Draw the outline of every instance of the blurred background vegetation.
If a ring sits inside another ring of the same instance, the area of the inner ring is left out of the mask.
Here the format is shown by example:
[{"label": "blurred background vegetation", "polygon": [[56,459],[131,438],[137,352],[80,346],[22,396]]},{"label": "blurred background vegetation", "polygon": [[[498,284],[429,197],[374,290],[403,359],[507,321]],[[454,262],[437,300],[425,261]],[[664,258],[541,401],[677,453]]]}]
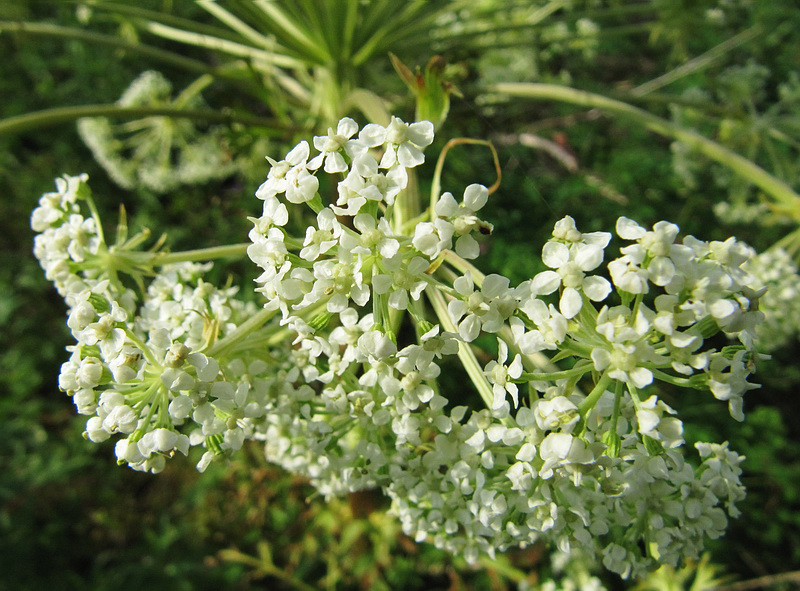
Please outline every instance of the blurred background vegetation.
[{"label": "blurred background vegetation", "polygon": [[[621,214],[649,225],[664,218],[705,239],[723,239],[732,234],[763,250],[797,228],[798,212],[768,206],[770,200],[728,170],[633,122],[575,106],[510,98],[488,89],[499,82],[555,82],[624,100],[711,138],[751,159],[796,190],[800,187],[800,32],[800,13],[792,0],[590,0],[521,2],[494,0],[419,2],[324,0],[270,2],[261,13],[248,1],[219,2],[226,12],[186,0],[91,2],[5,0],[0,3],[0,120],[50,108],[115,103],[142,71],[158,70],[173,88],[145,105],[216,112],[218,118],[181,118],[186,139],[212,137],[220,174],[176,179],[186,147],[176,143],[163,160],[144,149],[102,153],[68,118],[56,126],[21,125],[0,136],[0,322],[4,334],[0,366],[0,589],[509,589],[537,585],[554,573],[548,549],[537,547],[509,553],[474,567],[404,536],[378,493],[324,501],[304,482],[267,464],[257,445],[199,475],[192,460],[174,462],[158,477],[115,467],[112,443],[94,445],[81,438],[84,423],[56,383],[69,341],[64,306],[31,255],[30,212],[58,174],[88,172],[99,205],[110,221],[124,201],[132,225],[167,233],[174,250],[243,241],[259,203],[252,195],[268,171],[263,155],[281,156],[288,147],[348,113],[363,121],[394,113],[408,121],[414,118],[414,88],[435,112],[451,104],[429,154],[437,155],[448,138],[468,137],[492,140],[499,153],[504,181],[488,207],[496,231],[481,265],[520,282],[542,269],[537,256],[556,219],[572,214],[582,231],[609,230]],[[744,425],[733,424],[722,405],[664,394],[687,423],[687,440],[726,441],[749,458],[744,465],[749,495],[726,537],[710,544],[710,561],[683,573],[659,573],[640,589],[699,589],[767,576],[758,588],[791,588],[777,576],[800,565],[800,415],[794,393],[800,384],[797,336],[758,370],[763,388],[749,394]],[[462,146],[452,151],[444,167],[443,187],[458,194],[471,182],[493,183],[493,164],[486,148]],[[589,588],[587,572],[572,572],[563,589]],[[223,270],[247,283],[253,272],[241,262]],[[145,132],[160,133],[172,119],[149,117]],[[147,167],[166,170],[157,183],[136,174]],[[389,51],[409,67],[405,80],[394,71]],[[633,584],[603,579],[608,588],[629,588]]]}]

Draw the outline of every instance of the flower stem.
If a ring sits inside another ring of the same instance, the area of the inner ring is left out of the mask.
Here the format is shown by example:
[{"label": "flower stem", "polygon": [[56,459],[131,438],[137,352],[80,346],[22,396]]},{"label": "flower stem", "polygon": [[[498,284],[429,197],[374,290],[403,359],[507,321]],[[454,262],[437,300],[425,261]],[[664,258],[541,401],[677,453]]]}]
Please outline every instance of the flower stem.
[{"label": "flower stem", "polygon": [[593,389],[588,395],[580,404],[578,408],[580,415],[584,418],[606,391],[612,379],[608,372],[604,372]]},{"label": "flower stem", "polygon": [[209,109],[185,109],[168,106],[151,107],[147,106],[125,107],[114,104],[93,104],[46,109],[0,120],[0,134],[16,134],[35,129],[71,122],[84,117],[105,117],[125,119],[138,119],[155,116],[190,119],[208,122],[225,124],[240,123],[259,127],[281,133],[287,132],[287,127],[271,119],[245,114],[239,114],[228,111],[217,111]]},{"label": "flower stem", "polygon": [[800,219],[800,196],[787,184],[769,173],[754,163],[731,150],[695,132],[683,128],[671,122],[621,101],[559,85],[532,83],[504,83],[493,86],[491,90],[512,96],[535,99],[550,99],[591,108],[601,109],[632,120],[643,125],[655,133],[681,141],[728,168],[760,188],[776,202],[780,204],[796,219]]},{"label": "flower stem", "polygon": [[208,354],[213,357],[217,357],[223,352],[239,342],[249,334],[262,326],[273,317],[277,314],[278,310],[262,309],[257,313],[239,326],[231,333],[224,338],[218,341],[209,349]]},{"label": "flower stem", "polygon": [[593,365],[589,363],[567,370],[545,373],[523,373],[518,379],[512,380],[515,383],[525,383],[531,381],[552,381],[580,377],[592,369]]},{"label": "flower stem", "polygon": [[465,274],[469,271],[476,286],[476,287],[480,289],[485,278],[485,274],[469,262],[461,257],[455,252],[451,250],[445,250],[443,253],[444,260],[460,272]]},{"label": "flower stem", "polygon": [[[465,342],[459,341],[458,355],[470,379],[475,386],[487,407],[491,409],[494,398],[493,390],[485,376],[482,369],[469,345]],[[426,293],[439,320],[446,331],[457,333],[458,329],[449,314],[443,295],[436,289],[426,288]]]},{"label": "flower stem", "polygon": [[223,258],[242,258],[245,254],[250,243],[240,243],[238,244],[228,245],[199,249],[169,253],[153,253],[152,265],[159,266],[182,262],[189,262],[206,261]]},{"label": "flower stem", "polygon": [[487,147],[491,150],[497,176],[495,183],[488,188],[490,194],[495,192],[500,185],[502,174],[497,153],[492,143],[485,140],[481,140],[468,138],[455,138],[448,141],[440,154],[435,167],[431,189],[430,204],[430,211],[432,218],[436,217],[435,210],[435,206],[439,198],[441,187],[441,179],[442,171],[445,159],[449,150],[458,145],[468,144],[469,145],[482,145]]}]

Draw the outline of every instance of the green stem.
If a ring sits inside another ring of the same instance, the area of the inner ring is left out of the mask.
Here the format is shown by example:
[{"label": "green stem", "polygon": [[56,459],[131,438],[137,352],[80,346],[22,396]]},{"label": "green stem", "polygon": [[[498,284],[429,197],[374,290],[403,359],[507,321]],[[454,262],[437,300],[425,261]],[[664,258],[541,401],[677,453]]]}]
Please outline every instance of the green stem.
[{"label": "green stem", "polygon": [[451,250],[447,250],[443,252],[444,260],[465,275],[469,271],[471,274],[474,284],[480,289],[485,278],[485,275],[476,267],[461,257],[455,252]]},{"label": "green stem", "polygon": [[578,408],[580,414],[584,420],[588,413],[607,390],[609,385],[612,380],[608,372],[604,372],[595,386],[589,394],[580,404]]},{"label": "green stem", "polygon": [[226,39],[210,35],[192,32],[153,21],[148,21],[144,26],[145,30],[157,36],[189,45],[192,45],[240,57],[244,57],[254,61],[284,68],[300,68],[305,65],[302,61],[285,54],[265,50]]},{"label": "green stem", "polygon": [[547,373],[523,373],[517,380],[510,380],[516,383],[525,383],[531,381],[552,381],[577,377],[580,377],[592,369],[593,365],[590,363],[585,363],[572,369]]},{"label": "green stem", "polygon": [[139,428],[132,434],[130,439],[133,441],[139,441],[148,429],[150,427],[152,419],[157,409],[161,405],[157,395],[162,391],[163,385],[158,377],[147,390],[146,396],[143,400],[144,404],[150,403],[150,407],[147,415]]},{"label": "green stem", "polygon": [[228,125],[236,122],[282,132],[291,131],[288,127],[270,119],[244,114],[206,109],[181,109],[174,107],[124,107],[114,104],[95,104],[53,108],[23,114],[0,120],[0,134],[16,134],[33,129],[53,126],[74,121],[84,117],[105,117],[127,119],[136,119],[154,116],[184,118]]},{"label": "green stem", "polygon": [[182,56],[176,53],[137,43],[132,43],[120,37],[93,32],[71,27],[67,27],[43,23],[0,21],[0,31],[36,35],[44,35],[97,43],[141,54],[190,71],[220,75],[219,70],[211,67],[202,62]]},{"label": "green stem", "polygon": [[683,378],[675,376],[654,368],[649,368],[655,378],[673,385],[702,390],[707,389],[701,386],[694,380],[690,378]]},{"label": "green stem", "polygon": [[436,219],[435,206],[440,196],[441,186],[441,177],[444,163],[449,150],[458,145],[466,144],[469,145],[480,145],[488,147],[492,153],[494,166],[497,177],[495,183],[488,188],[490,194],[497,190],[500,184],[502,174],[497,151],[490,141],[467,138],[454,138],[447,142],[437,160],[432,181],[429,208],[431,219]]},{"label": "green stem", "polygon": [[238,343],[248,335],[262,326],[277,314],[278,310],[263,309],[243,323],[232,332],[224,338],[216,342],[208,351],[208,355],[212,357],[216,357],[222,354],[226,350]]},{"label": "green stem", "polygon": [[182,262],[189,262],[206,261],[223,258],[241,258],[245,256],[250,243],[240,243],[238,244],[228,245],[170,253],[140,253],[146,254],[152,257],[151,265],[160,266]]},{"label": "green stem", "polygon": [[725,54],[739,46],[755,39],[763,32],[761,26],[755,25],[733,36],[707,51],[676,68],[646,83],[639,85],[630,91],[635,96],[642,96],[669,84],[679,79],[703,69]]},{"label": "green stem", "polygon": [[659,134],[685,143],[715,161],[729,168],[734,172],[757,186],[779,203],[787,208],[793,217],[800,220],[800,195],[794,192],[791,187],[752,162],[729,149],[695,132],[683,128],[671,122],[625,103],[596,94],[557,85],[533,83],[505,83],[492,86],[489,90],[517,97],[546,100],[555,100],[591,108],[601,109],[632,120]]},{"label": "green stem", "polygon": [[122,327],[126,334],[126,337],[140,349],[145,359],[154,369],[160,373],[163,369],[159,362],[154,357],[151,350],[149,348],[133,331],[133,330],[127,326]]},{"label": "green stem", "polygon": [[505,555],[501,559],[497,558],[493,559],[488,556],[482,556],[479,560],[480,565],[487,569],[495,571],[517,583],[521,583],[528,580],[527,573],[511,565]]},{"label": "green stem", "polygon": [[613,433],[616,433],[617,428],[618,420],[620,414],[622,397],[624,384],[621,382],[617,381],[615,389],[615,400],[614,407],[611,419],[611,426],[609,430]]},{"label": "green stem", "polygon": [[[493,390],[485,376],[482,369],[468,343],[459,340],[458,355],[470,379],[478,391],[487,408],[492,409],[494,396]],[[429,299],[435,312],[445,331],[458,333],[457,327],[450,316],[444,297],[439,291],[433,288],[426,288],[425,292]]]}]

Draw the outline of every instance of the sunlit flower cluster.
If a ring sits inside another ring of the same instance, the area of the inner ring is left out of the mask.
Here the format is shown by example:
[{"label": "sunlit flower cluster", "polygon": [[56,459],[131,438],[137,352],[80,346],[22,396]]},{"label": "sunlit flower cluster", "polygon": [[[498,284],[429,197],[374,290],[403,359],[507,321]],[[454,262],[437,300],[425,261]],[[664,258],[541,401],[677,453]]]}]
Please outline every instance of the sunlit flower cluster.
[{"label": "sunlit flower cluster", "polygon": [[[460,198],[448,193],[433,196],[431,209],[415,220],[404,214],[417,189],[411,181],[433,136],[433,124],[392,119],[387,127],[344,119],[326,135],[301,143],[280,160],[271,159],[267,179],[257,191],[262,213],[252,219],[247,256],[262,271],[255,284],[264,309],[244,305],[233,288],[217,288],[203,279],[207,266],[180,262],[180,256],[134,253],[131,240],[107,247],[97,217],[83,218],[80,205],[91,204],[83,177],[60,180],[57,193],[45,195],[33,218],[37,257],[70,306],[69,324],[78,343],[62,370],[61,385],[89,418],[85,432],[94,442],[118,435],[117,457],[137,469],[160,470],[169,455],[204,446],[199,467],[253,439],[263,441],[268,459],[307,478],[326,496],[380,486],[407,534],[475,561],[482,555],[548,540],[565,554],[579,548],[624,577],[638,576],[653,566],[698,556],[706,539],[721,536],[744,493],[739,480],[741,458],[724,444],[699,443],[693,460],[683,457],[683,425],[675,410],[659,398],[658,383],[705,392],[726,403],[735,419],[743,418],[743,394],[755,386],[747,380],[759,360],[754,335],[763,318],[757,304],[763,292],[743,268],[752,251],[733,239],[709,243],[681,234],[676,225],[660,221],[650,229],[620,217],[615,233],[581,233],[570,216],[558,221],[541,254],[546,270],[515,287],[503,275],[485,275],[470,263],[493,226],[479,217],[491,194],[484,185],[470,184]],[[444,391],[439,379],[448,357],[457,358],[465,370],[459,391]],[[118,275],[141,276],[144,269],[170,262],[137,294]],[[291,208],[305,208],[310,222],[301,237],[289,234]],[[481,364],[473,347],[497,342],[495,358]],[[603,265],[611,240],[624,242],[618,257]]]}]

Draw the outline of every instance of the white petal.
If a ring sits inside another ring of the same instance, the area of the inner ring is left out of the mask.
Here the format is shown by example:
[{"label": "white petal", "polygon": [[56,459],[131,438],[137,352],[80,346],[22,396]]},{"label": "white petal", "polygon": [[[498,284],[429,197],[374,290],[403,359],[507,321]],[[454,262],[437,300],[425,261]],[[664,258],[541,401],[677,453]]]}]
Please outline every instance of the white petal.
[{"label": "white petal", "polygon": [[[311,170],[317,170],[323,163],[326,154],[321,153],[316,156],[310,160],[307,164],[307,168]],[[315,144],[316,145],[318,139],[325,139],[323,138],[314,138]]]},{"label": "white petal", "polygon": [[456,242],[455,247],[456,253],[464,259],[476,259],[480,254],[480,247],[478,242],[469,234],[466,234],[459,237]]},{"label": "white petal", "polygon": [[648,270],[650,274],[650,280],[655,284],[659,286],[665,286],[671,281],[675,273],[675,267],[673,263],[669,258],[660,256],[653,259],[648,267]]},{"label": "white petal", "polygon": [[358,136],[360,140],[370,147],[376,147],[381,145],[384,143],[386,135],[386,129],[380,125],[372,123],[365,126],[361,131]]},{"label": "white petal", "polygon": [[677,348],[684,348],[689,347],[698,341],[699,337],[686,333],[674,332],[670,339],[670,344]]},{"label": "white petal", "polygon": [[639,432],[648,435],[657,427],[660,421],[659,414],[653,411],[644,409],[636,413],[636,414],[639,425]]},{"label": "white petal", "polygon": [[542,251],[542,260],[546,266],[555,269],[559,268],[568,262],[570,257],[569,253],[569,249],[565,244],[558,242],[550,241],[545,244]]},{"label": "white petal", "polygon": [[289,164],[296,165],[306,161],[308,158],[310,150],[308,142],[304,140],[300,143],[288,153],[285,159]]},{"label": "white petal", "polygon": [[409,140],[413,143],[420,147],[425,147],[432,143],[434,136],[434,125],[429,121],[421,121],[409,125],[406,132]]},{"label": "white petal", "polygon": [[467,207],[473,211],[477,211],[486,205],[489,194],[488,189],[482,185],[478,184],[471,184],[465,189],[463,201],[466,207]]},{"label": "white petal", "polygon": [[548,295],[558,289],[561,283],[561,278],[559,274],[554,271],[545,271],[536,275],[533,279],[530,285],[530,290],[533,295]]},{"label": "white petal", "polygon": [[358,126],[354,120],[348,117],[343,117],[339,122],[337,126],[337,134],[349,139],[351,137],[358,131]]},{"label": "white petal", "polygon": [[[380,246],[379,251],[382,257],[389,259],[393,257],[398,253],[399,249],[399,242],[395,239],[388,239],[384,240]],[[426,261],[426,269],[428,265]]]},{"label": "white petal", "polygon": [[372,155],[368,153],[363,153],[353,159],[352,170],[360,176],[368,178],[378,173],[378,163]]},{"label": "white petal", "polygon": [[611,284],[605,278],[596,276],[589,276],[584,278],[582,285],[582,288],[584,292],[590,300],[597,302],[603,301],[609,294],[611,290]]},{"label": "white petal", "polygon": [[464,275],[457,278],[453,283],[455,290],[459,293],[463,295],[467,295],[471,294],[474,290],[474,284],[471,275],[469,271]]},{"label": "white petal", "polygon": [[616,232],[620,238],[628,240],[637,240],[646,234],[646,230],[634,221],[623,216],[618,219],[616,226]]},{"label": "white petal", "polygon": [[566,288],[563,293],[559,303],[559,307],[561,312],[566,318],[570,319],[577,315],[580,311],[582,306],[582,299],[579,292],[573,288]]},{"label": "white petal", "polygon": [[726,318],[735,312],[736,307],[731,300],[723,299],[719,299],[712,303],[709,309],[713,317],[718,319],[722,319]]},{"label": "white petal", "polygon": [[435,206],[435,213],[441,217],[450,217],[455,216],[458,212],[459,207],[458,204],[451,193],[447,192],[441,195]]},{"label": "white petal", "polygon": [[388,305],[393,308],[399,310],[406,310],[408,306],[408,296],[407,291],[400,289],[393,291],[388,300]]},{"label": "white petal", "polygon": [[470,314],[458,325],[458,330],[461,337],[467,342],[473,341],[479,334],[481,325],[480,320],[474,314]]},{"label": "white petal", "polygon": [[645,368],[638,367],[628,373],[631,380],[637,388],[643,388],[651,383],[653,379],[653,375],[651,371]]},{"label": "white petal", "polygon": [[335,173],[347,171],[347,165],[342,155],[336,151],[328,154],[325,160],[324,171],[328,173]]},{"label": "white petal", "polygon": [[567,458],[574,439],[570,434],[562,433],[550,433],[544,440],[541,445],[540,450],[541,457],[544,459],[554,458],[563,459]]},{"label": "white petal", "polygon": [[[404,143],[397,147],[397,161],[403,166],[407,168],[418,166],[424,162],[424,155],[420,149],[408,143]],[[386,168],[392,167],[391,165],[382,167]]]},{"label": "white petal", "polygon": [[392,277],[388,275],[384,274],[378,274],[374,276],[373,275],[372,284],[376,294],[384,294],[388,292],[392,285],[393,281]]},{"label": "white petal", "polygon": [[593,245],[575,245],[575,261],[581,270],[585,271],[589,271],[593,270],[601,264],[603,259],[603,249]]},{"label": "white petal", "polygon": [[494,298],[506,295],[509,288],[510,280],[502,275],[496,274],[490,274],[485,277],[482,285],[481,292],[483,295],[489,298]]}]

